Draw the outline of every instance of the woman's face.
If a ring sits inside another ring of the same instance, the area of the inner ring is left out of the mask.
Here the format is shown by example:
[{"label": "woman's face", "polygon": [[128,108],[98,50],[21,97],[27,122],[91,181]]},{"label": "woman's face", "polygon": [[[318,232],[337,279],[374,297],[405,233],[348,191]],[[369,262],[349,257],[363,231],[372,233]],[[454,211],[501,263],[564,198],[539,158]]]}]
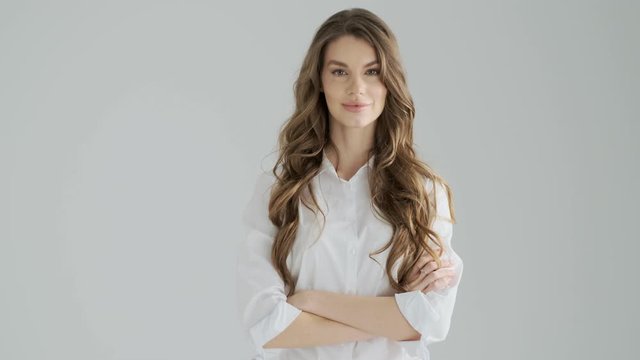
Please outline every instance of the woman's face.
[{"label": "woman's face", "polygon": [[333,125],[336,122],[345,127],[365,127],[373,123],[380,115],[384,107],[387,90],[379,76],[380,66],[374,48],[366,41],[350,35],[344,35],[330,42],[325,49],[324,62],[321,76],[322,86],[330,115],[330,121]]}]

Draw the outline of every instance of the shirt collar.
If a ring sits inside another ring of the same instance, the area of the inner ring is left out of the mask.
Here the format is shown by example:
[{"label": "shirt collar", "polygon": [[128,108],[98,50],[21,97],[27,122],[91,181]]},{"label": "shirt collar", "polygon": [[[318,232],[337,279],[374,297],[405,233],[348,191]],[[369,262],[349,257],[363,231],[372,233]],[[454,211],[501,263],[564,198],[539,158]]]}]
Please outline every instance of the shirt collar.
[{"label": "shirt collar", "polygon": [[[337,174],[334,166],[328,158],[324,149],[322,151],[322,157],[323,157],[321,165],[319,174],[323,173],[324,171],[331,170],[335,173]],[[369,158],[368,163],[362,166],[366,166],[365,165],[370,168],[369,169],[373,168],[375,157],[375,155],[373,155]]]}]

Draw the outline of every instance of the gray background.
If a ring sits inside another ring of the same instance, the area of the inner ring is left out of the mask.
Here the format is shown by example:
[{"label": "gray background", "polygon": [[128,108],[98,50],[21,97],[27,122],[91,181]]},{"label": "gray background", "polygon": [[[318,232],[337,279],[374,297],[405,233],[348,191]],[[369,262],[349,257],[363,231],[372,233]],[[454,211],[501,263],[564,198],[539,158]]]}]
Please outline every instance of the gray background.
[{"label": "gray background", "polygon": [[243,359],[250,354],[235,317],[233,271],[242,209],[248,200],[258,171],[269,168],[278,130],[293,108],[292,85],[311,37],[320,23],[334,12],[350,6],[365,6],[381,16],[397,35],[416,106],[415,139],[417,152],[452,184],[457,221],[452,242],[466,263],[451,330],[445,342],[432,345],[432,359],[638,359],[639,310],[638,203],[640,92],[640,6],[637,1],[582,1],[262,2],[217,3],[212,1],[61,2],[3,1],[0,5],[0,359]]}]

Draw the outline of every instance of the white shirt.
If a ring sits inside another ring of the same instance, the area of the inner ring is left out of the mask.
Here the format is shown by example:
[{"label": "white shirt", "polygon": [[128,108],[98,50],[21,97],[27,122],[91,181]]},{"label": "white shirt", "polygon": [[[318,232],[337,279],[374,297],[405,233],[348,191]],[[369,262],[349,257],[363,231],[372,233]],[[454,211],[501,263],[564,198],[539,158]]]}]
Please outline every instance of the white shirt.
[{"label": "white shirt", "polygon": [[[420,290],[398,293],[391,287],[384,268],[390,248],[379,254],[373,256],[381,266],[369,258],[368,254],[380,249],[391,239],[392,226],[376,217],[370,203],[368,172],[373,164],[373,157],[348,181],[340,178],[324,152],[320,173],[312,179],[316,200],[326,216],[324,230],[322,214],[316,215],[299,202],[299,227],[292,250],[286,261],[296,284],[296,292],[311,289],[366,296],[394,296],[399,309],[408,322],[423,336],[418,341],[397,341],[384,337],[325,346],[287,349],[265,349],[261,347],[279,334],[302,312],[288,303],[283,283],[269,259],[276,228],[268,218],[268,205],[270,190],[276,179],[271,172],[263,172],[258,177],[252,198],[246,206],[243,215],[246,233],[238,252],[236,275],[238,308],[242,325],[254,346],[254,359],[361,359],[372,360],[429,359],[428,344],[446,339],[448,333],[463,267],[462,259],[451,248],[452,224],[449,220],[448,198],[442,185],[436,187],[437,216],[434,227],[444,241],[446,250],[441,258],[452,260],[457,270],[455,285],[447,289],[423,294]],[[433,192],[432,180],[426,179],[427,192]],[[397,281],[398,260],[392,273]]]}]

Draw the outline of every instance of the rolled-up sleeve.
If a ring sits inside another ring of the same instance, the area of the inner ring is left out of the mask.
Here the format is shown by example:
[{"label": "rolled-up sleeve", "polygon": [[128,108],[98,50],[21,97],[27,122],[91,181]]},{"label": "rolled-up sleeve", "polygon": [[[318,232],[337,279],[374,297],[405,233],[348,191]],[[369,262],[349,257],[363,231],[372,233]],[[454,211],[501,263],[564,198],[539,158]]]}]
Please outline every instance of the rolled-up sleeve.
[{"label": "rolled-up sleeve", "polygon": [[[419,290],[395,294],[395,300],[401,312],[414,329],[422,335],[420,340],[400,342],[414,355],[420,358],[428,359],[427,345],[444,340],[449,331],[458,289],[463,271],[463,262],[459,255],[453,250],[451,244],[453,225],[450,220],[449,204],[445,188],[439,183],[435,188],[436,194],[437,217],[434,223],[434,231],[439,234],[445,245],[445,250],[441,260],[451,260],[456,271],[456,278],[453,285],[445,289],[436,291],[430,291],[425,294]],[[432,188],[433,183],[429,180],[428,185]]]},{"label": "rolled-up sleeve", "polygon": [[287,299],[283,282],[271,262],[271,248],[277,229],[270,221],[268,217],[268,204],[271,188],[276,177],[267,173],[261,173],[256,182],[252,197],[244,209],[242,216],[244,225],[245,235],[238,249],[238,254],[236,264],[236,289],[238,309],[243,328],[249,333],[251,340],[255,347],[255,352],[264,356],[264,350],[263,346],[289,326],[302,311],[286,302]]}]

